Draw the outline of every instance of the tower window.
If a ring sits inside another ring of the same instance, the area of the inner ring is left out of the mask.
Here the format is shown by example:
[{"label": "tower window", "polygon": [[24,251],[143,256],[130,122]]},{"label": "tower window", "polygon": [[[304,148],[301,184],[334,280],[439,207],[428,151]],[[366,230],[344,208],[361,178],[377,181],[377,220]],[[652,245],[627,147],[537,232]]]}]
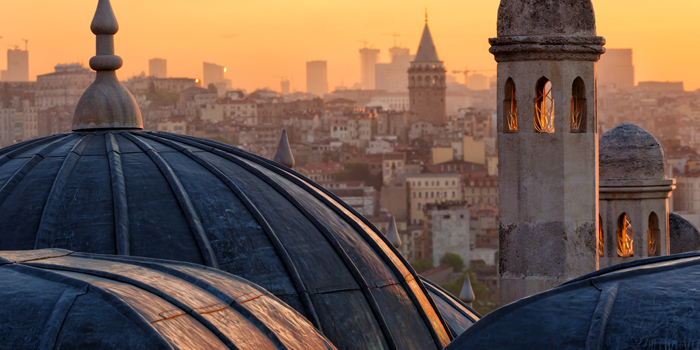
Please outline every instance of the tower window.
[{"label": "tower window", "polygon": [[584,81],[578,76],[574,81],[572,89],[571,112],[571,133],[586,133],[587,115],[587,101]]},{"label": "tower window", "polygon": [[514,82],[511,77],[506,81],[505,90],[505,98],[503,103],[504,119],[504,123],[503,128],[504,132],[509,133],[517,133],[518,129],[517,120],[517,107],[516,90]]},{"label": "tower window", "polygon": [[649,216],[647,237],[648,241],[648,256],[660,256],[660,249],[659,245],[660,237],[659,220],[657,215],[653,211]]},{"label": "tower window", "polygon": [[552,94],[552,83],[546,78],[542,76],[537,83],[536,87],[535,110],[534,125],[536,133],[554,133],[555,129],[554,122],[554,100]]},{"label": "tower window", "polygon": [[622,213],[618,219],[617,236],[617,253],[619,257],[634,257],[633,242],[633,231],[631,227],[631,224],[626,213]]}]

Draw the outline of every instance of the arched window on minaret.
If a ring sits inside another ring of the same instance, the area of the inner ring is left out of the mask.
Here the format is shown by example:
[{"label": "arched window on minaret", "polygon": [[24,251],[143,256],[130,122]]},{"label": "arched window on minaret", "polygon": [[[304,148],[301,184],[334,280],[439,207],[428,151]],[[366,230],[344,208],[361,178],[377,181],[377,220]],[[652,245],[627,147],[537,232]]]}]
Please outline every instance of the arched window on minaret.
[{"label": "arched window on minaret", "polygon": [[503,121],[503,129],[505,133],[517,133],[518,129],[517,116],[517,108],[516,89],[515,84],[512,78],[508,78],[505,85],[505,97],[503,105],[504,118]]},{"label": "arched window on minaret", "polygon": [[554,133],[555,129],[554,120],[554,100],[552,94],[552,85],[549,79],[543,77],[538,80],[536,87],[535,110],[534,125],[536,133]]},{"label": "arched window on minaret", "polygon": [[585,85],[583,78],[577,77],[574,81],[572,88],[571,113],[571,133],[586,133],[587,113],[587,103]]},{"label": "arched window on minaret", "polygon": [[626,213],[624,213],[619,216],[617,226],[617,230],[616,234],[617,238],[617,253],[619,257],[634,257],[633,240],[633,231],[631,227],[631,224]]},{"label": "arched window on minaret", "polygon": [[599,227],[598,234],[599,238],[598,253],[600,257],[604,257],[605,244],[605,240],[602,217],[599,214]]},{"label": "arched window on minaret", "polygon": [[648,241],[648,256],[660,256],[660,251],[659,247],[660,237],[659,220],[656,213],[652,212],[649,217],[647,237]]}]

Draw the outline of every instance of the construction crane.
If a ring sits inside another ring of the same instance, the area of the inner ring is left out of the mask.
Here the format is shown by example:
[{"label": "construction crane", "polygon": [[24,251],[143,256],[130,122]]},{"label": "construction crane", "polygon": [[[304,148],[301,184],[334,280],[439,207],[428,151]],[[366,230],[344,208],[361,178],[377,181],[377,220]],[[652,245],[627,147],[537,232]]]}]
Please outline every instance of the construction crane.
[{"label": "construction crane", "polygon": [[464,74],[465,84],[467,87],[468,85],[468,81],[469,73],[486,72],[490,72],[497,71],[494,69],[486,69],[470,70],[465,67],[465,69],[463,70],[453,70],[452,73],[455,74]]},{"label": "construction crane", "polygon": [[[358,42],[363,43],[365,49],[366,47],[367,49],[367,44],[368,44],[370,43],[366,40],[358,40]],[[371,48],[374,46],[369,47]]]},{"label": "construction crane", "polygon": [[390,36],[394,37],[394,47],[397,47],[397,38],[401,36],[401,35],[396,32],[392,33],[385,33],[381,35]]},{"label": "construction crane", "polygon": [[20,39],[23,40],[25,43],[25,51],[28,51],[28,40],[26,39]]}]

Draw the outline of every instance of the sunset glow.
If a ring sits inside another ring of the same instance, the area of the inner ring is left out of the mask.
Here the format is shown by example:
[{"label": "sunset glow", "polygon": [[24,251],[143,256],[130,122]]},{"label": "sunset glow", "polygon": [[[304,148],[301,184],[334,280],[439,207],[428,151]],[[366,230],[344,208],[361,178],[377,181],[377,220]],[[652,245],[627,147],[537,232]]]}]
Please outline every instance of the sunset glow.
[{"label": "sunset glow", "polygon": [[[488,38],[495,36],[495,24],[499,0],[425,2],[412,0],[352,1],[305,0],[296,2],[276,0],[250,2],[223,0],[186,1],[182,0],[114,0],[113,5],[121,27],[116,37],[116,51],[126,62],[119,73],[121,79],[148,71],[148,58],[167,57],[169,76],[201,78],[203,60],[232,68],[226,72],[234,87],[253,89],[266,86],[279,91],[279,77],[290,77],[293,91],[305,88],[305,61],[328,60],[329,87],[353,84],[359,80],[359,41],[367,40],[369,45],[381,49],[381,61],[388,61],[388,49],[395,41],[415,53],[423,26],[425,8],[428,7],[430,24],[440,56],[449,71],[468,69],[494,69],[496,64],[488,50]],[[700,2],[693,0],[679,0],[663,4],[650,0],[594,0],[599,34],[607,39],[607,48],[633,48],[637,80],[684,81],[686,90],[700,89],[700,75],[696,68],[700,48],[692,42],[700,31],[700,22],[694,18],[700,11]],[[53,1],[49,0],[4,0],[0,6],[0,67],[6,67],[5,49],[16,45],[23,48],[27,38],[30,55],[30,79],[52,71],[57,63],[87,62],[94,53],[94,38],[88,26],[95,10],[96,0]],[[388,35],[395,32],[401,36]]]}]

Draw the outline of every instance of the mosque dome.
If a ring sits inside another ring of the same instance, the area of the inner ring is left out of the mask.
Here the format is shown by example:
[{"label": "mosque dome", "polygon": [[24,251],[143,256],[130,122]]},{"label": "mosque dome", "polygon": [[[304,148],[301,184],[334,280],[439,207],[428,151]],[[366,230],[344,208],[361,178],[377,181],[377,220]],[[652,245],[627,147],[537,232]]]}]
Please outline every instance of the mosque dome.
[{"label": "mosque dome", "polygon": [[301,315],[263,289],[241,278],[213,269],[193,264],[160,260],[75,253],[59,249],[16,252],[0,251],[0,335],[3,347],[8,346],[14,349],[269,349],[334,349],[336,348]]},{"label": "mosque dome", "polygon": [[387,348],[392,341],[401,349],[440,348],[451,340],[426,291],[409,265],[382,234],[364,218],[331,194],[292,170],[234,147],[203,139],[158,132],[107,130],[61,134],[19,144],[0,151],[0,250],[17,250],[61,248],[79,252],[137,256],[182,261],[215,267],[259,284],[312,320],[337,347],[342,349]]},{"label": "mosque dome", "polygon": [[441,312],[450,331],[453,335],[457,336],[461,334],[475,323],[482,318],[476,311],[456,297],[436,284],[422,277],[420,277],[432,298]]},{"label": "mosque dome", "polygon": [[497,30],[498,37],[519,36],[596,36],[596,27],[595,16],[591,0],[501,0],[498,13]]},{"label": "mosque dome", "polygon": [[677,254],[700,250],[700,233],[694,225],[681,216],[675,213],[670,213],[669,216],[670,254]]},{"label": "mosque dome", "polygon": [[[98,39],[98,54],[90,61],[97,74],[96,81],[83,97],[74,116],[74,132],[29,141],[0,150],[0,250],[21,250],[61,248],[79,252],[176,260],[218,268],[260,285],[306,317],[339,349],[442,349],[452,337],[437,307],[415,272],[384,235],[368,221],[332,194],[286,166],[221,143],[177,134],[140,131],[141,115],[133,109],[129,92],[121,88],[114,71],[121,65],[121,59],[114,55],[112,35],[119,29],[108,0],[100,0],[92,28]],[[280,158],[291,165],[293,160],[281,153]],[[101,95],[92,101],[91,95]]]},{"label": "mosque dome", "polygon": [[700,341],[700,316],[697,311],[700,283],[696,277],[700,271],[700,252],[696,252],[634,261],[610,267],[571,281],[549,291],[526,298],[503,307],[486,316],[466,331],[448,346],[445,350],[482,349],[681,349],[696,348]]},{"label": "mosque dome", "polygon": [[637,125],[630,123],[622,123],[605,133],[599,140],[599,155],[600,163],[599,172],[600,180],[666,180],[666,173],[665,153],[662,146],[655,137]]}]

